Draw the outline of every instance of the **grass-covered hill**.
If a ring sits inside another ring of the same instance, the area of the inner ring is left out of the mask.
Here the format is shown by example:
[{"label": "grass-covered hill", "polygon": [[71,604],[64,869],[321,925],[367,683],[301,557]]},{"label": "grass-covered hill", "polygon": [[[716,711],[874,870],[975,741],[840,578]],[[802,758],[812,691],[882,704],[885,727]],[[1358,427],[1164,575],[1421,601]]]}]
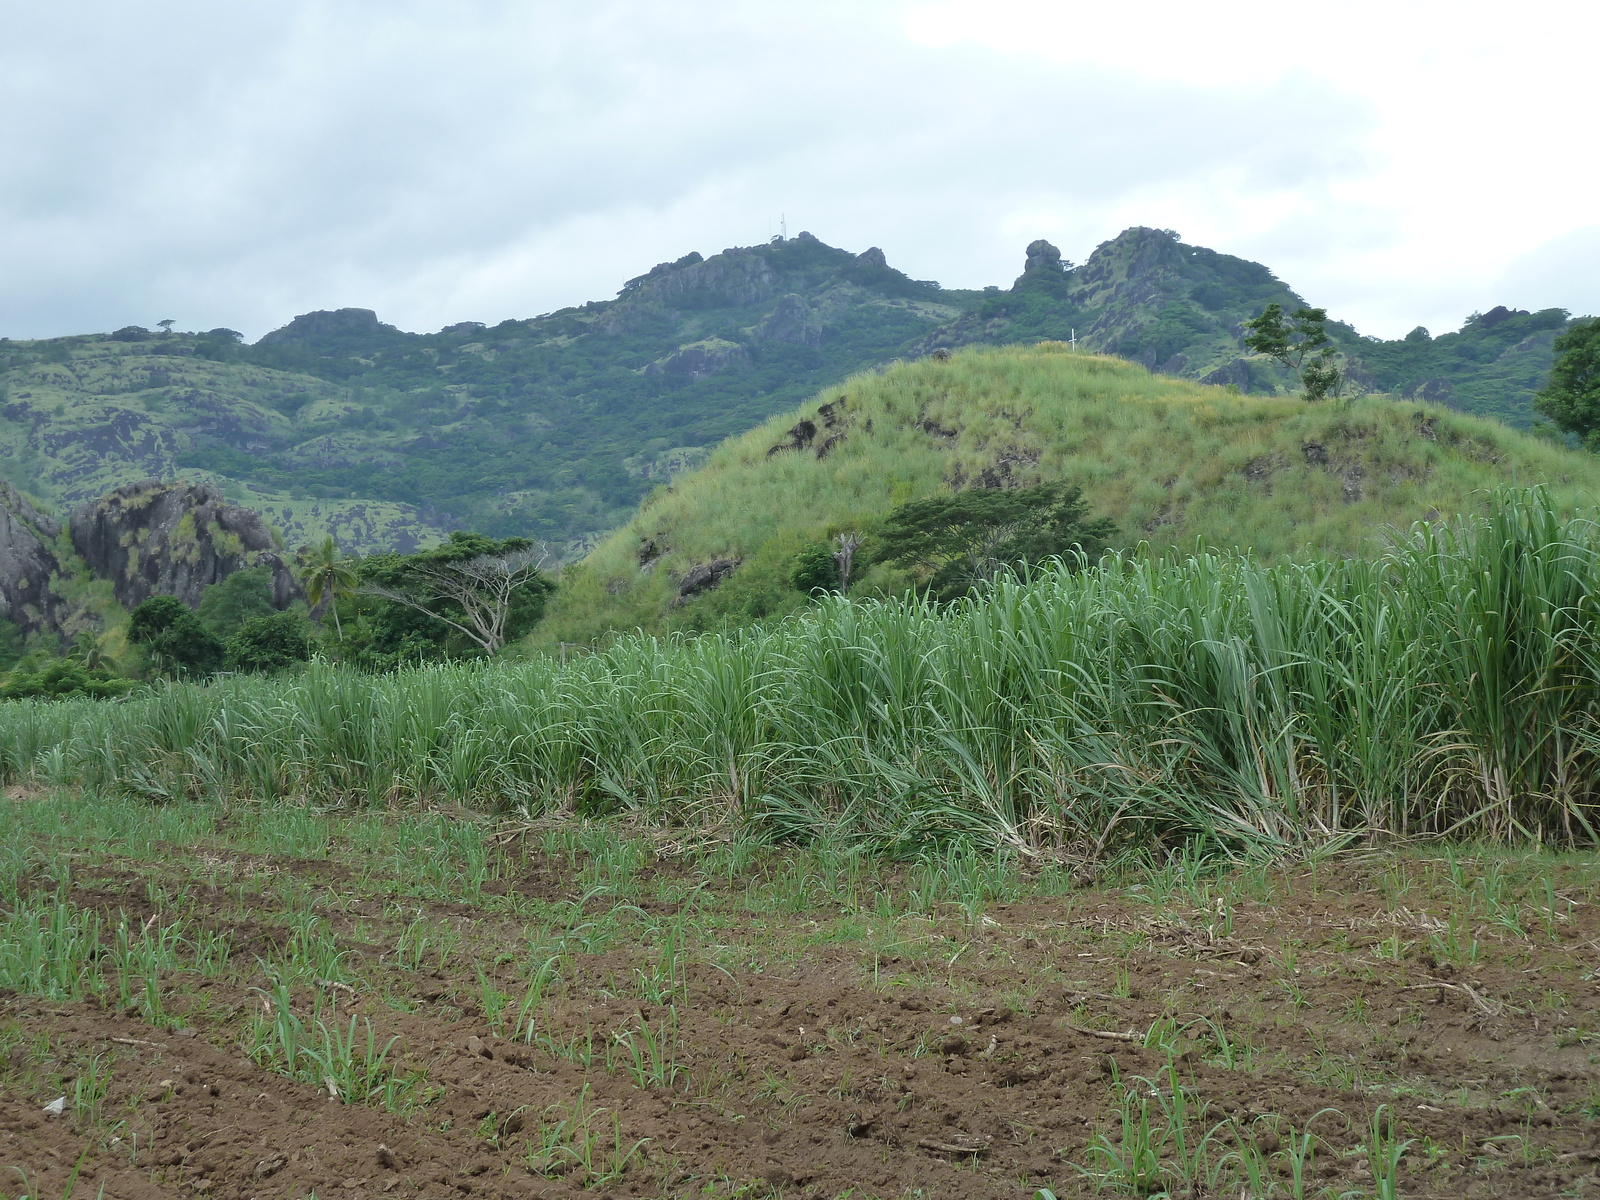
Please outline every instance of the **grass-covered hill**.
[{"label": "grass-covered hill", "polygon": [[[1105,243],[1076,267],[1043,241],[1028,247],[1021,276],[1009,285],[960,291],[907,277],[874,249],[852,254],[807,234],[703,257],[695,252],[627,281],[616,297],[526,319],[457,323],[432,334],[403,333],[363,308],[304,314],[250,346],[229,331],[161,334],[138,329],[29,342],[0,340],[0,476],[53,506],[66,507],[142,478],[208,480],[281,526],[291,547],[330,530],[350,549],[410,548],[456,527],[545,538],[577,551],[625,521],[656,485],[704,461],[711,448],[856,372],[943,346],[1022,343],[1077,335],[1081,348],[1125,357],[1172,376],[1227,384],[1254,395],[1282,389],[1285,379],[1241,349],[1242,322],[1273,300],[1297,305],[1301,299],[1265,266],[1183,242],[1169,231],[1134,227]],[[1550,341],[1567,318],[1559,309],[1525,315],[1496,308],[1453,333],[1381,342],[1336,325],[1356,387],[1418,396],[1523,425],[1550,362]]]},{"label": "grass-covered hill", "polygon": [[[975,348],[856,376],[717,449],[704,466],[654,493],[635,518],[568,573],[541,640],[581,642],[615,628],[692,628],[782,613],[806,603],[787,581],[796,554],[818,539],[851,529],[867,533],[895,505],[944,489],[1064,480],[1081,485],[1094,513],[1116,521],[1122,545],[1248,547],[1268,557],[1290,556],[1306,548],[1352,553],[1393,526],[1482,507],[1487,489],[1502,483],[1547,484],[1560,505],[1600,495],[1600,462],[1492,422],[1430,404],[1374,396],[1316,407],[1286,396],[1254,396],[1162,376],[1113,357],[1073,353],[1057,342],[1030,347]],[[869,570],[856,587],[863,592],[892,589],[906,582],[880,567]],[[684,595],[692,569],[720,563],[717,586]]]}]

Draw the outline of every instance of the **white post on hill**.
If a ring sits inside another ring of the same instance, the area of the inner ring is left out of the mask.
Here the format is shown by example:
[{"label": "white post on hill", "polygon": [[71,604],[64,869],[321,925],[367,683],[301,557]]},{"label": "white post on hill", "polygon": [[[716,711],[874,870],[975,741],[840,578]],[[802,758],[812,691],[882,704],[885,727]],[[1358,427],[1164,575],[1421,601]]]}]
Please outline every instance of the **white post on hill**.
[{"label": "white post on hill", "polygon": [[1069,343],[1070,348],[1072,352],[1076,353],[1076,333],[1075,328],[1072,328]]}]

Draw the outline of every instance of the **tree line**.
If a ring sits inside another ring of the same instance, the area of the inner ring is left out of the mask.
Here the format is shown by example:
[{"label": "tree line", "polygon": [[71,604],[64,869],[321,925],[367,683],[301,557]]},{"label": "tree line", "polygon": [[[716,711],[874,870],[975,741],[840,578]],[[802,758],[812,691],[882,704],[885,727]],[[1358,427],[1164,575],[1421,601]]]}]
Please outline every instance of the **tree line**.
[{"label": "tree line", "polygon": [[222,673],[271,673],[295,668],[315,657],[375,671],[450,659],[493,656],[536,624],[555,585],[550,551],[531,540],[457,531],[443,544],[409,554],[385,553],[361,557],[345,555],[331,536],[301,551],[294,565],[306,598],[281,611],[273,604],[273,578],[267,566],[241,570],[206,588],[195,610],[169,594],[153,596],[138,604],[111,638],[81,632],[64,647],[57,638],[37,637],[25,648],[12,639],[13,666],[0,683],[0,699],[79,695],[110,699],[154,679],[203,679]]}]

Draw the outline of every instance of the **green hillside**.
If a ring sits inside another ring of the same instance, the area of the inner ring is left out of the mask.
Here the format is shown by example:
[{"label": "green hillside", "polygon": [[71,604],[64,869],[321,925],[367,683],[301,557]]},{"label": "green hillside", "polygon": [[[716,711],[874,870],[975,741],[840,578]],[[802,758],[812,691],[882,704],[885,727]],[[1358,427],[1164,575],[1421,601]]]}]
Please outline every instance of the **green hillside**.
[{"label": "green hillside", "polygon": [[[416,506],[382,501],[348,489],[310,489],[257,467],[280,446],[300,461],[337,454],[337,429],[349,420],[353,404],[346,391],[317,378],[236,362],[219,362],[195,353],[207,339],[183,336],[134,342],[98,335],[29,343],[0,343],[0,477],[61,511],[130,482],[150,478],[216,482],[229,499],[262,512],[293,548],[330,531],[352,549],[409,548],[441,538],[442,525]],[[381,447],[369,440],[351,454],[381,456]],[[208,445],[227,449],[206,454]]]},{"label": "green hillside", "polygon": [[[788,568],[802,547],[834,531],[868,531],[892,506],[945,488],[1024,485],[1061,478],[1081,485],[1095,513],[1116,521],[1123,545],[1251,547],[1264,556],[1287,556],[1306,548],[1353,552],[1392,526],[1481,507],[1485,489],[1504,482],[1549,484],[1558,503],[1600,494],[1600,462],[1488,421],[1432,405],[1373,396],[1345,405],[1310,406],[1292,397],[1250,396],[1161,376],[1119,359],[1071,352],[1059,342],[1027,348],[968,348],[943,363],[932,358],[853,378],[717,449],[705,466],[653,494],[638,516],[569,572],[540,640],[580,642],[617,627],[698,627],[784,612],[806,603],[788,584]],[[739,564],[718,587],[684,597],[681,582],[694,566],[738,559]],[[857,586],[863,593],[903,586],[905,580],[876,567]]]},{"label": "green hillside", "polygon": [[[628,281],[615,298],[491,326],[465,321],[428,335],[402,332],[363,308],[307,313],[249,346],[230,331],[160,334],[139,329],[30,342],[0,340],[0,476],[61,508],[137,478],[210,479],[236,501],[264,510],[294,546],[330,530],[350,549],[409,548],[456,528],[541,537],[578,554],[629,517],[650,489],[704,460],[712,448],[855,372],[943,347],[1025,343],[1076,336],[1080,348],[1122,356],[1168,375],[1225,384],[1254,395],[1284,390],[1283,374],[1241,350],[1242,323],[1271,301],[1298,304],[1301,298],[1264,266],[1181,241],[1168,230],[1127,229],[1075,267],[1042,240],[1029,246],[1017,281],[976,291],[946,289],[895,271],[876,248],[852,254],[807,234],[703,257],[694,252]],[[1354,388],[1413,396],[1526,425],[1566,313],[1494,310],[1451,333],[1381,342],[1335,324]]]}]

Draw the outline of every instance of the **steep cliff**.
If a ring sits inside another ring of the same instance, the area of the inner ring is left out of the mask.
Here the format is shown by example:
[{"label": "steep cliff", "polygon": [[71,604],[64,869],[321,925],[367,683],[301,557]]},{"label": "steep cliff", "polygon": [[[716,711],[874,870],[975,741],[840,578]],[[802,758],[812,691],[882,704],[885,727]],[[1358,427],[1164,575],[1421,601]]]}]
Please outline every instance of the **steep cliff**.
[{"label": "steep cliff", "polygon": [[7,483],[0,483],[0,617],[10,621],[25,633],[56,630],[58,626],[58,598],[49,586],[60,567],[53,544],[61,531],[59,522],[37,508]]},{"label": "steep cliff", "polygon": [[111,581],[117,601],[130,609],[154,594],[173,595],[191,607],[197,606],[205,587],[241,569],[267,565],[273,573],[275,607],[285,608],[301,593],[290,568],[265,521],[254,511],[228,503],[214,485],[149,480],[124,486],[73,511],[70,521],[71,542],[95,576]]}]

